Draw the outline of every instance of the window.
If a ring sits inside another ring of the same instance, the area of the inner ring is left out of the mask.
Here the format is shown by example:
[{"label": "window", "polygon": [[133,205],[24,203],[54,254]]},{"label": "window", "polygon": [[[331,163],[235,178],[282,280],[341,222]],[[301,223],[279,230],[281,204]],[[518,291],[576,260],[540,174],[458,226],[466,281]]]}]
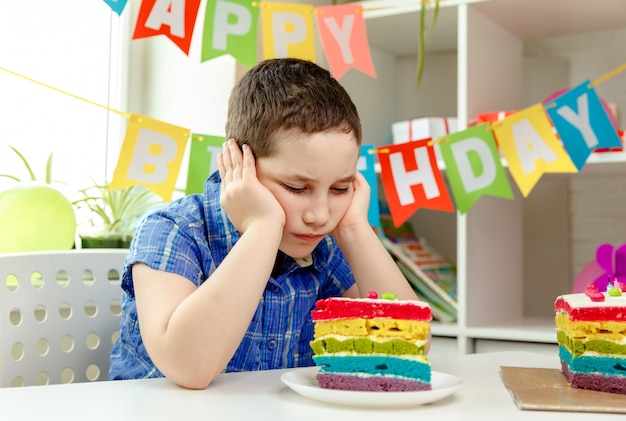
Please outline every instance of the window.
[{"label": "window", "polygon": [[[91,176],[98,182],[104,182],[112,172],[117,160],[127,121],[125,117],[109,111],[102,107],[125,111],[125,56],[128,50],[128,10],[119,16],[102,0],[3,0],[0,15],[0,67],[50,86],[45,86],[4,71],[0,71],[0,174],[8,174],[29,178],[21,162],[8,146],[13,146],[23,153],[31,165],[38,179],[44,179],[47,156],[52,153],[52,179],[68,185],[74,191],[92,184]],[[0,190],[15,182],[0,177]],[[96,105],[54,90],[61,90],[102,106]]]}]

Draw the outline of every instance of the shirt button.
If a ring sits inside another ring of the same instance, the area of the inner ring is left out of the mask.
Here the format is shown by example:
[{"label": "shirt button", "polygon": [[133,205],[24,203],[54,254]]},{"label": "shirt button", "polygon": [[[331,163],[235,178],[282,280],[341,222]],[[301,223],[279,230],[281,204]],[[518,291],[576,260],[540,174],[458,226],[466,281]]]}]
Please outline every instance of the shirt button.
[{"label": "shirt button", "polygon": [[277,285],[271,285],[270,287],[270,291],[276,293],[277,293],[281,290],[280,289]]},{"label": "shirt button", "polygon": [[268,341],[268,349],[272,350],[276,348],[277,346],[277,342],[275,340],[272,340]]}]

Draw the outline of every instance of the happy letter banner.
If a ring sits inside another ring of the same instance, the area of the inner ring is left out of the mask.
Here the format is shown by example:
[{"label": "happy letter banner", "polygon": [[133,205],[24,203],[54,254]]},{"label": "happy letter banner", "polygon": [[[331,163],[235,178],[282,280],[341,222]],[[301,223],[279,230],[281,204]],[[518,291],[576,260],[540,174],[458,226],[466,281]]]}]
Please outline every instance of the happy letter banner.
[{"label": "happy letter banner", "polygon": [[[375,78],[376,74],[370,53],[361,4],[353,4],[315,7],[311,5],[276,2],[264,2],[253,0],[207,0],[202,34],[201,63],[228,54],[247,67],[253,67],[257,62],[258,28],[260,16],[264,59],[292,56],[316,62],[315,22],[331,73],[338,79],[353,68]],[[138,39],[164,35],[176,44],[188,56],[201,0],[142,0],[132,39]],[[116,13],[121,14],[127,1],[104,0]]]}]

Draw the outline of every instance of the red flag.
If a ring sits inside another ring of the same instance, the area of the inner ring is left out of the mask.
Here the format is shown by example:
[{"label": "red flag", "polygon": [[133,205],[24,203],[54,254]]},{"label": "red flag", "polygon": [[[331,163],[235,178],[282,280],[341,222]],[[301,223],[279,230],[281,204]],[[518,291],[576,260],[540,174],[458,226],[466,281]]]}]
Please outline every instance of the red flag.
[{"label": "red flag", "polygon": [[146,38],[162,34],[171,39],[184,53],[188,55],[193,32],[197,15],[201,0],[142,0],[134,33],[132,39]]},{"label": "red flag", "polygon": [[370,76],[375,78],[376,74],[370,53],[365,24],[361,4],[347,4],[345,5],[319,7],[315,9],[318,28],[321,40],[328,62],[332,74],[338,79],[346,73],[350,68],[354,68]]},{"label": "red flag", "polygon": [[394,225],[398,227],[413,215],[418,209],[423,208],[453,212],[455,209],[452,203],[441,173],[438,167],[433,146],[430,139],[419,140],[419,141],[381,147],[377,149],[384,189]]}]

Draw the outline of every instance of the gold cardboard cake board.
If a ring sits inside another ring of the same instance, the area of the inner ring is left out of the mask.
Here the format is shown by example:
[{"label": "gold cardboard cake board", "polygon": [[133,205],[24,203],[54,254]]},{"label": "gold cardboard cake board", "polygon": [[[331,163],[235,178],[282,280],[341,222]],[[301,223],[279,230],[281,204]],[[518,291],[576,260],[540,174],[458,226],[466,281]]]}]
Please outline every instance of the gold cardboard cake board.
[{"label": "gold cardboard cake board", "polygon": [[557,369],[550,369],[501,366],[501,373],[504,383],[512,394],[516,404],[522,410],[540,410],[613,413],[626,413],[626,395],[570,388],[561,371]]}]

